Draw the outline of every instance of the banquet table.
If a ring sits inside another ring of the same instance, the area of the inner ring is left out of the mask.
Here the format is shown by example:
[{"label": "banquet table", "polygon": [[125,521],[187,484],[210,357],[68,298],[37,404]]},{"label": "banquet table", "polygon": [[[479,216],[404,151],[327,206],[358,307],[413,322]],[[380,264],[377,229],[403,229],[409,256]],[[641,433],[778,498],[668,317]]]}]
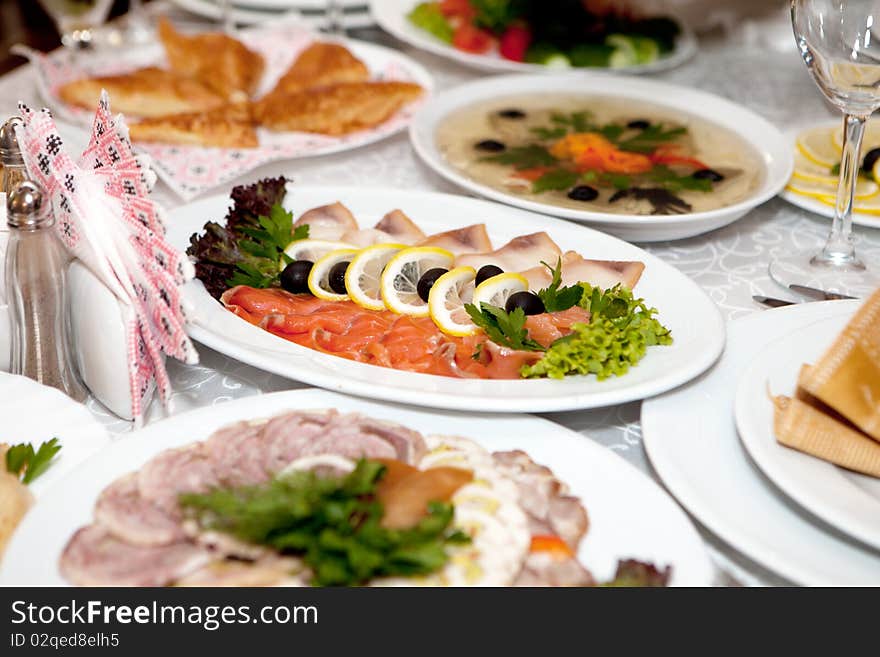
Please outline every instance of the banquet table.
[{"label": "banquet table", "polygon": [[[708,293],[729,321],[763,310],[752,299],[753,293],[785,297],[787,293],[770,279],[767,264],[776,255],[818,247],[827,233],[830,220],[802,211],[777,198],[762,205],[728,227],[690,239],[641,245],[694,279]],[[808,124],[833,120],[837,116],[822,100],[793,45],[785,47],[715,37],[702,38],[699,53],[685,65],[653,77],[664,81],[693,87],[729,98],[757,112],[788,133]],[[243,177],[236,183],[284,173],[302,185],[332,185],[375,186],[462,193],[420,163],[403,133],[392,138],[354,151],[268,165]],[[197,366],[168,362],[174,389],[170,409],[166,411],[154,402],[145,421],[154,423],[166,414],[222,403],[233,399],[305,386],[251,367],[200,345],[201,362]],[[650,476],[655,477],[641,442],[640,402],[601,409],[549,414],[545,417],[609,448]],[[761,567],[696,523],[718,568],[717,584],[782,585],[789,583]],[[434,76],[437,92],[485,75],[409,47],[374,28],[355,31],[352,36],[396,47],[424,65]],[[14,115],[19,99],[32,105],[41,105],[30,65],[24,65],[0,78],[0,116]],[[868,261],[880,262],[880,230],[857,227],[858,249]],[[133,427],[113,416],[92,400],[88,407],[119,440]],[[169,209],[179,205],[182,201],[160,183],[153,195]],[[188,21],[199,22],[198,17],[186,16]]]}]

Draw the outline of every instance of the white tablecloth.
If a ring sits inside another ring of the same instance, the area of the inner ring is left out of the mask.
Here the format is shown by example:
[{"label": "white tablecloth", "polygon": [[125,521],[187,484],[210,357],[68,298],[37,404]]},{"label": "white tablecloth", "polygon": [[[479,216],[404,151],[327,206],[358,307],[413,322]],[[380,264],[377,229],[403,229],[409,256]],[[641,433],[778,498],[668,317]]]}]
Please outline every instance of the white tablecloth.
[{"label": "white tablecloth", "polygon": [[[776,255],[819,246],[827,233],[829,221],[797,209],[776,198],[727,228],[687,240],[649,245],[645,248],[679,268],[706,290],[729,320],[761,310],[751,299],[752,294],[785,295],[769,278],[766,265]],[[656,77],[722,95],[750,107],[786,131],[836,117],[825,105],[794,48],[783,51],[709,39],[694,59],[680,68]],[[245,177],[241,182],[284,172],[302,185],[371,185],[453,192],[458,191],[419,162],[403,134],[381,143],[351,152],[269,166]],[[169,365],[174,384],[173,413],[261,393],[301,387],[298,383],[271,375],[201,347],[202,363],[197,366]],[[608,447],[654,477],[642,446],[638,402],[600,410],[549,414],[545,416]],[[735,580],[745,584],[786,584],[784,580],[765,570],[700,527],[719,570],[719,584]],[[438,91],[479,76],[472,71],[402,45],[373,29],[359,35],[396,46],[425,65],[434,74]],[[14,114],[18,100],[39,104],[28,65],[0,78],[0,117]],[[857,228],[861,255],[874,262],[880,261],[880,230]],[[117,434],[130,430],[130,426],[108,415],[95,403],[91,409]],[[180,202],[160,186],[155,193],[169,208]],[[162,409],[154,408],[149,421],[160,418]]]}]

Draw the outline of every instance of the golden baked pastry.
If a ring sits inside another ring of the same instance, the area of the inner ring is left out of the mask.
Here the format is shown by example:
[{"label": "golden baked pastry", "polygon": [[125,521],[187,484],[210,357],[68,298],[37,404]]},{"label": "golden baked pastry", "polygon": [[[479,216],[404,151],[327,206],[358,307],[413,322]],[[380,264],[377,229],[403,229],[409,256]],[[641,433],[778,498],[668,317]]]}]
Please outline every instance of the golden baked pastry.
[{"label": "golden baked pastry", "polygon": [[228,100],[238,102],[246,100],[254,93],[266,66],[263,57],[232,37],[221,33],[206,33],[190,36],[179,33],[166,18],[159,21],[158,31],[171,68],[178,73],[197,79]]},{"label": "golden baked pastry", "polygon": [[258,146],[258,137],[251,120],[250,108],[248,103],[231,104],[204,112],[185,113],[146,119],[130,126],[130,135],[133,142],[152,142],[226,148],[253,148]]},{"label": "golden baked pastry", "polygon": [[805,391],[839,413],[862,431],[876,440],[880,440],[880,289],[866,300],[835,341],[816,364],[802,371],[798,384]]},{"label": "golden baked pastry", "polygon": [[293,93],[315,87],[343,83],[368,81],[370,75],[369,70],[365,64],[354,56],[348,49],[338,44],[321,42],[317,42],[304,49],[280,79],[271,93]]},{"label": "golden baked pastry", "polygon": [[178,113],[207,110],[224,104],[224,99],[199,81],[191,79],[174,72],[154,67],[147,67],[123,75],[103,76],[78,80],[62,85],[58,91],[59,96],[69,104],[93,110],[97,105],[102,89],[106,89],[112,101],[112,108],[129,116],[152,117]]},{"label": "golden baked pastry", "polygon": [[261,125],[276,131],[298,131],[318,133],[329,135],[340,135],[373,127],[385,121],[403,106],[419,97],[423,90],[416,84],[389,81],[385,82],[368,82],[344,83],[288,94],[273,94],[257,102],[254,107],[255,118]]}]

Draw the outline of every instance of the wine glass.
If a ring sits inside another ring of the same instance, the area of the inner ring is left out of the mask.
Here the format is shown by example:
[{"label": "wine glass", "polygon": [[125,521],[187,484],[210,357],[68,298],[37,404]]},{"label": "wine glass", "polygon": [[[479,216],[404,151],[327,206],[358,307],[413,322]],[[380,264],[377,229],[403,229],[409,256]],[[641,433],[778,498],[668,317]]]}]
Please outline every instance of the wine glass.
[{"label": "wine glass", "polygon": [[833,223],[824,247],[816,253],[801,253],[778,258],[770,264],[770,274],[775,281],[787,287],[793,284],[805,285],[826,291],[865,295],[880,285],[877,269],[870,267],[856,255],[852,225],[853,203],[862,164],[861,149],[865,123],[870,115],[880,107],[880,31],[880,4],[877,0],[791,0],[792,23],[799,50],[816,84],[829,101],[843,112],[843,143]]},{"label": "wine glass", "polygon": [[341,0],[327,0],[326,14],[327,18],[328,32],[338,36],[345,36],[344,19],[343,5]]},{"label": "wine glass", "polygon": [[233,9],[231,0],[220,0],[220,10],[221,8],[220,18],[223,30],[226,34],[232,36],[235,32],[235,23],[233,13]]},{"label": "wine glass", "polygon": [[94,45],[96,29],[105,22],[114,0],[39,0],[44,9],[50,16],[55,23],[62,36],[62,43],[74,51],[89,49]]}]

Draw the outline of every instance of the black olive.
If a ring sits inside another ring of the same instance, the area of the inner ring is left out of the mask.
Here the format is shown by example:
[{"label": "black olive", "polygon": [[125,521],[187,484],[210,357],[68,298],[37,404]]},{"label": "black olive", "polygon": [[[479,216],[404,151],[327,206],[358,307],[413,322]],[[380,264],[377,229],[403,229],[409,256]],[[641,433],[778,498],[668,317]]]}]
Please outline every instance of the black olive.
[{"label": "black olive", "polygon": [[880,148],[874,148],[866,153],[863,160],[863,169],[868,173],[872,172],[875,164],[880,157]]},{"label": "black olive", "polygon": [[314,263],[308,260],[297,260],[287,265],[280,275],[280,283],[282,288],[287,291],[293,293],[300,293],[309,292],[308,281],[308,277]]},{"label": "black olive", "polygon": [[504,308],[507,312],[511,312],[517,308],[521,308],[526,315],[533,315],[540,314],[545,312],[545,307],[541,299],[534,293],[525,291],[521,291],[513,294],[509,297]]},{"label": "black olive", "polygon": [[475,144],[475,149],[487,152],[503,152],[506,148],[505,144],[499,141],[490,139],[486,139]]},{"label": "black olive", "polygon": [[522,119],[526,117],[526,113],[522,110],[514,108],[509,108],[502,110],[498,111],[498,116],[508,119]]},{"label": "black olive", "polygon": [[702,169],[693,173],[692,177],[699,180],[708,180],[712,182],[719,182],[725,179],[723,175],[711,169]]},{"label": "black olive", "polygon": [[438,278],[447,273],[449,271],[444,268],[432,268],[425,272],[420,278],[417,284],[417,292],[420,298],[427,303],[429,298],[429,294],[431,289],[436,282]]},{"label": "black olive", "polygon": [[328,276],[328,283],[332,291],[338,294],[346,294],[345,275],[350,262],[348,261],[343,261],[335,264],[330,270]]},{"label": "black olive", "polygon": [[585,185],[579,185],[570,190],[567,196],[572,200],[581,201],[590,201],[594,200],[598,197],[599,193],[595,188]]},{"label": "black olive", "polygon": [[479,285],[486,280],[490,278],[505,273],[500,267],[490,264],[481,267],[478,271],[475,278],[475,285]]},{"label": "black olive", "polygon": [[639,120],[634,120],[627,123],[627,127],[631,129],[644,130],[650,127],[651,123],[647,120],[641,119],[637,119]]}]

